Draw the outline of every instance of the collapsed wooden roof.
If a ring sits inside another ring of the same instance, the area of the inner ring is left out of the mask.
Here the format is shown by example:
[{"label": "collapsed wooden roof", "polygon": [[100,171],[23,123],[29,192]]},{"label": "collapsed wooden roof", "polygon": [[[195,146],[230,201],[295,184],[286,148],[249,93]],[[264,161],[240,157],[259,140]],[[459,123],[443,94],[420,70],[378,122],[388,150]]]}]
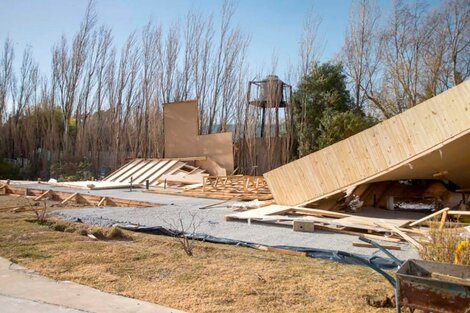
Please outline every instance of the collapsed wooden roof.
[{"label": "collapsed wooden roof", "polygon": [[275,200],[278,204],[297,205],[309,203],[336,194],[356,185],[368,182],[403,179],[448,179],[463,188],[470,188],[470,80],[455,87],[406,111],[351,137],[264,174]]}]

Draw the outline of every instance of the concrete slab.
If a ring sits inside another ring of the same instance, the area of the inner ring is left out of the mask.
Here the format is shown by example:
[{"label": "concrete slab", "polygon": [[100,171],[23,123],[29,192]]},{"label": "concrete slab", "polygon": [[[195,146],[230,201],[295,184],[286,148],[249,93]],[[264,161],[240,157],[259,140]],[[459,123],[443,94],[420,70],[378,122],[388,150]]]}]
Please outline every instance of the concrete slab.
[{"label": "concrete slab", "polygon": [[112,313],[184,313],[184,312],[155,304],[103,292],[93,288],[71,282],[63,281],[57,281],[41,276],[34,272],[0,257],[0,311],[8,313],[19,312],[31,312],[40,313],[44,312],[53,313],[76,313],[81,312]]},{"label": "concrete slab", "polygon": [[[207,199],[172,195],[149,193],[137,189],[131,192],[127,190],[88,190],[87,193],[103,196],[118,197],[118,198],[153,202],[162,205],[150,208],[137,207],[100,207],[59,210],[54,213],[67,219],[74,220],[78,218],[86,223],[104,226],[110,226],[116,223],[128,223],[149,226],[160,226],[171,228],[172,224],[175,225],[180,217],[189,225],[193,215],[201,222],[197,232],[230,239],[248,241],[268,245],[285,245],[334,250],[341,250],[366,256],[379,253],[378,249],[363,248],[351,246],[353,242],[358,241],[358,237],[349,235],[322,231],[311,233],[294,232],[291,227],[283,227],[264,224],[249,224],[242,222],[226,222],[224,216],[234,212],[225,206],[230,206],[231,202],[200,211],[200,207],[221,202],[222,200]],[[22,187],[73,192],[85,192],[81,189],[55,186],[45,184],[40,184],[33,182],[21,182]],[[401,250],[392,252],[399,258],[404,259],[414,258],[419,259],[419,255],[416,250],[407,243],[400,243]]]}]

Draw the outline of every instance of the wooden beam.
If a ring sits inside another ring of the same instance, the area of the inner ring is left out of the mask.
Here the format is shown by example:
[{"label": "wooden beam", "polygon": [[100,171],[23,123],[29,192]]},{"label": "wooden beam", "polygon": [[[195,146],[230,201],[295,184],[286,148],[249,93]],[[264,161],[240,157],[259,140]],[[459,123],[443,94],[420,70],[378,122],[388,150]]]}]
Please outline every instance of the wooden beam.
[{"label": "wooden beam", "polygon": [[50,193],[51,193],[51,190],[50,189],[46,191],[40,195],[35,198],[34,197],[34,201],[38,201],[45,197],[46,196]]},{"label": "wooden beam", "polygon": [[470,211],[463,211],[451,210],[447,212],[450,215],[465,215],[470,216]]},{"label": "wooden beam", "polygon": [[65,199],[61,202],[60,201],[60,205],[63,205],[70,201],[72,199],[76,197],[79,193],[77,192],[75,193],[74,193]]},{"label": "wooden beam", "polygon": [[[52,195],[55,197],[53,198],[63,202],[69,198],[73,198],[73,196],[79,198],[83,198],[87,203],[94,204],[98,203],[103,197],[98,195],[87,194],[83,194],[76,192],[56,191],[52,190]],[[140,206],[151,207],[158,206],[161,204],[149,202],[136,200],[130,200],[118,198],[110,197],[106,197],[107,205],[126,206]],[[6,188],[6,193],[16,195],[24,195],[25,187],[16,186],[8,185]],[[46,191],[43,189],[29,189],[29,193],[34,196],[38,196],[44,193]]]},{"label": "wooden beam", "polygon": [[401,236],[401,237],[414,246],[418,249],[420,250],[423,248],[421,244],[404,232],[399,229],[394,225],[390,225],[392,230]]},{"label": "wooden beam", "polygon": [[[363,242],[353,242],[352,245],[356,247],[371,248],[377,248],[371,244]],[[386,245],[380,245],[386,249],[391,250],[401,250],[401,248],[400,246]]]},{"label": "wooden beam", "polygon": [[103,197],[98,203],[97,205],[98,207],[104,205],[102,204],[106,205],[106,203],[107,197]]},{"label": "wooden beam", "polygon": [[445,208],[443,209],[438,211],[424,217],[420,219],[409,224],[409,226],[415,226],[422,223],[423,222],[427,221],[432,218],[441,214],[446,211],[449,211],[449,208]]},{"label": "wooden beam", "polygon": [[444,227],[448,212],[449,211],[444,211],[442,214],[441,220],[439,226],[439,230],[442,230]]}]

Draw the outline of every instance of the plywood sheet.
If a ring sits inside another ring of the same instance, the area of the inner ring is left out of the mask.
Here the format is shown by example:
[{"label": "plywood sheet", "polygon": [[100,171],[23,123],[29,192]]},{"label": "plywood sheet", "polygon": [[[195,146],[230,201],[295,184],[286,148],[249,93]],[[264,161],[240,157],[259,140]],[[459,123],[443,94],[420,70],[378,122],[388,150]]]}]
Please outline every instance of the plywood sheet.
[{"label": "plywood sheet", "polygon": [[192,100],[180,102],[168,103],[164,105],[164,126],[165,148],[165,158],[179,158],[186,157],[207,156],[229,172],[233,171],[234,167],[232,134],[228,132],[205,135],[199,135],[198,130],[198,109],[197,100]]},{"label": "plywood sheet", "polygon": [[451,180],[463,188],[470,188],[470,114],[470,80],[451,89],[373,127],[342,141],[264,174],[270,188],[277,203],[287,205],[297,205],[315,201],[337,193],[358,184],[395,179],[412,179],[416,178],[435,179],[434,173],[448,171],[447,175],[438,178]]}]

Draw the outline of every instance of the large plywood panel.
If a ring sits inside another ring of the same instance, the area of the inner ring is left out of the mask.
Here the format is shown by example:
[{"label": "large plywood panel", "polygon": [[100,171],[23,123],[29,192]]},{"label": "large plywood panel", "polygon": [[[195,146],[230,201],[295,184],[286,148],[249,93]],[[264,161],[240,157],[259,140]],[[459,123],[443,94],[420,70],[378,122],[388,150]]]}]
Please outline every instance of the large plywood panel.
[{"label": "large plywood panel", "polygon": [[470,187],[470,133],[470,80],[459,85],[398,115],[356,135],[269,172],[264,175],[277,203],[289,205],[296,205],[317,200],[323,197],[334,194],[352,186],[370,181],[377,181],[393,179],[422,178],[435,178],[434,173],[445,171],[449,173],[445,178],[451,180],[465,188]]},{"label": "large plywood panel", "polygon": [[203,135],[198,135],[198,107],[197,100],[190,100],[181,102],[169,103],[164,105],[164,123],[165,155],[166,158],[181,158],[207,156],[229,172],[232,172],[234,168],[232,133],[222,133]]},{"label": "large plywood panel", "polygon": [[169,158],[184,157],[193,157],[200,156],[198,146],[195,144],[195,140],[198,134],[198,108],[196,99],[190,101],[178,102],[166,104],[164,106],[164,127],[165,149],[165,157]]}]

